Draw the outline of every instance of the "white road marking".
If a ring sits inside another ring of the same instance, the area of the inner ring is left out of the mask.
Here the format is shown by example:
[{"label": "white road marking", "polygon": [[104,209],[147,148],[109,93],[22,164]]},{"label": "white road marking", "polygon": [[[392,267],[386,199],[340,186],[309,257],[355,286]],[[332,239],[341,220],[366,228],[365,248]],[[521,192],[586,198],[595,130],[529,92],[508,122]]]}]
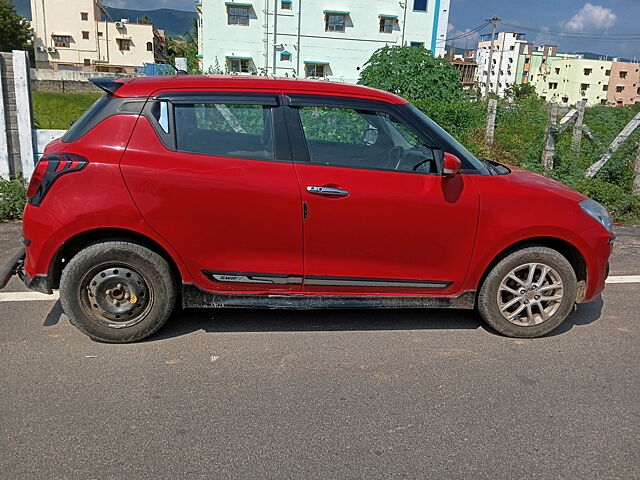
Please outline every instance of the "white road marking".
[{"label": "white road marking", "polygon": [[37,292],[12,292],[0,293],[0,302],[13,302],[36,301],[54,301],[59,298],[59,294],[56,290],[52,295],[49,295]]},{"label": "white road marking", "polygon": [[640,283],[640,275],[630,275],[626,276],[610,276],[606,279],[606,283],[613,284],[636,283]]},{"label": "white road marking", "polygon": [[[43,294],[38,292],[10,292],[0,293],[0,302],[16,302],[39,301],[54,301],[59,299],[59,292],[55,291],[52,295]],[[623,284],[640,283],[640,275],[627,275],[625,276],[609,276],[606,280],[606,284]],[[212,362],[218,359],[212,360]]]}]

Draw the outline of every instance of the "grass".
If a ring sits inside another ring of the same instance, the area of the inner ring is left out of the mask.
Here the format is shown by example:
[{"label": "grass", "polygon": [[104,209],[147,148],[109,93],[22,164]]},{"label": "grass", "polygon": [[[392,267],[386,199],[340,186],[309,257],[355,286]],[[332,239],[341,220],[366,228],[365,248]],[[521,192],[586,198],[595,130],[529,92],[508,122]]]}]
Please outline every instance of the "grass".
[{"label": "grass", "polygon": [[33,108],[36,127],[43,129],[67,129],[102,95],[99,93],[58,93],[34,91],[32,93]]}]

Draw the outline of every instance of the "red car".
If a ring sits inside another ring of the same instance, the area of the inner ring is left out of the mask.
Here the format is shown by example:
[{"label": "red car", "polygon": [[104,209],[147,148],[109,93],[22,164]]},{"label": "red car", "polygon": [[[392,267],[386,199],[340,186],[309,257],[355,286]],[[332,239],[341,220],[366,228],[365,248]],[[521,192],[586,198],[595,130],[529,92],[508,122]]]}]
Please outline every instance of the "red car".
[{"label": "red car", "polygon": [[177,76],[149,78],[92,80],[106,92],[62,138],[49,144],[30,181],[23,225],[24,247],[0,273],[0,287],[16,271],[28,287],[47,294],[59,288],[63,308],[73,324],[96,341],[131,342],[150,336],[164,324],[178,300],[183,307],[338,308],[475,308],[496,331],[515,337],[536,337],[548,333],[564,321],[576,303],[591,301],[603,291],[613,239],[611,220],[606,210],[594,201],[546,177],[476,158],[413,105],[395,95],[361,86],[325,82],[246,77]]}]

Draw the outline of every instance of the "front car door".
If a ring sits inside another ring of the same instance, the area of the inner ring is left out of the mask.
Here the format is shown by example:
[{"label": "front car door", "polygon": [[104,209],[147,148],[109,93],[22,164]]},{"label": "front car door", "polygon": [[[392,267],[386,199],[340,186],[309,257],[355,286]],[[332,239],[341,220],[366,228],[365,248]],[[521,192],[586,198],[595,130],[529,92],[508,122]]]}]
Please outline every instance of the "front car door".
[{"label": "front car door", "polygon": [[151,98],[138,122],[121,163],[124,178],[145,221],[178,252],[198,285],[206,290],[260,293],[289,293],[298,290],[302,281],[302,214],[299,187],[291,157],[279,92],[236,94],[208,92],[165,92]]},{"label": "front car door", "polygon": [[465,174],[446,179],[439,175],[435,156],[443,146],[433,137],[412,125],[409,114],[383,102],[349,99],[323,99],[319,97],[290,95],[288,99],[287,113],[296,169],[300,183],[304,210],[304,292],[340,295],[381,293],[393,295],[450,295],[458,292],[465,277],[473,249],[478,213],[478,192]]}]

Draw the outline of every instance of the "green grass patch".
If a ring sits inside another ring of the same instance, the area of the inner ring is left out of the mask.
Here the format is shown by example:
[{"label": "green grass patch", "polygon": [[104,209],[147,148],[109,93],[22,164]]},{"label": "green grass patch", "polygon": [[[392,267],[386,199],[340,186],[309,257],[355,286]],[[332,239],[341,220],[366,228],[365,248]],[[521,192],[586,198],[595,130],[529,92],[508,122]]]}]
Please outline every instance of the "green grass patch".
[{"label": "green grass patch", "polygon": [[36,128],[47,129],[67,129],[102,95],[99,93],[54,93],[50,92],[32,91],[33,108]]}]

